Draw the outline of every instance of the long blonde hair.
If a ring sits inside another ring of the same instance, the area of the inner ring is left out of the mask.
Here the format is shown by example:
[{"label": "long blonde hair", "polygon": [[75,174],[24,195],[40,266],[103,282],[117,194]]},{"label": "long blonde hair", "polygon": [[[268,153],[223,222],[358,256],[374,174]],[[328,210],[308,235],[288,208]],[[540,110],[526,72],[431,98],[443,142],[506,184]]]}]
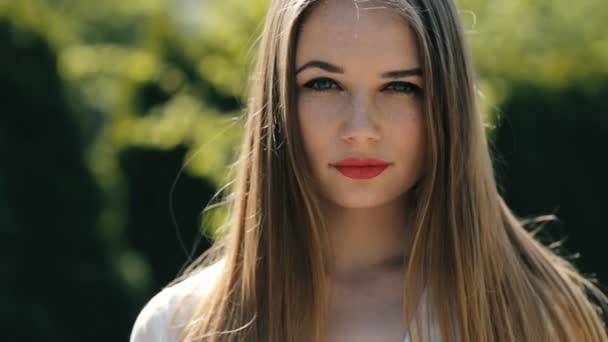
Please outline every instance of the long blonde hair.
[{"label": "long blonde hair", "polygon": [[[577,272],[569,263],[535,240],[502,200],[497,190],[482,118],[476,104],[474,76],[461,22],[452,0],[385,0],[385,5],[403,15],[416,34],[425,79],[424,106],[428,146],[427,171],[415,190],[415,217],[404,287],[407,301],[403,303],[404,324],[412,341],[420,341],[421,321],[434,321],[442,341],[608,341],[598,305],[608,300],[595,285]],[[277,342],[320,341],[324,338],[331,270],[328,262],[330,246],[305,158],[297,120],[294,63],[299,27],[317,0],[272,0],[262,33],[256,67],[251,80],[244,134],[229,203],[230,218],[225,233],[190,271],[207,266],[221,259],[222,269],[211,293],[200,300],[180,338],[183,342],[206,341],[266,341]],[[425,318],[419,319],[421,297],[427,309]],[[591,293],[596,302],[587,298]]]}]

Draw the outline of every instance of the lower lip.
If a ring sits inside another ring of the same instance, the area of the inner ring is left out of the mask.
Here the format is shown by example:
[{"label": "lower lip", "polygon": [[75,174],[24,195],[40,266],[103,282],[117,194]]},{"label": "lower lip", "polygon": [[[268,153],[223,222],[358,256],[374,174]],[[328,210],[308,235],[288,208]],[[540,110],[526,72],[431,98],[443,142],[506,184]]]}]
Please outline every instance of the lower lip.
[{"label": "lower lip", "polygon": [[357,179],[370,179],[375,177],[382,173],[389,165],[382,165],[380,166],[335,166],[336,169],[344,175],[350,178]]}]

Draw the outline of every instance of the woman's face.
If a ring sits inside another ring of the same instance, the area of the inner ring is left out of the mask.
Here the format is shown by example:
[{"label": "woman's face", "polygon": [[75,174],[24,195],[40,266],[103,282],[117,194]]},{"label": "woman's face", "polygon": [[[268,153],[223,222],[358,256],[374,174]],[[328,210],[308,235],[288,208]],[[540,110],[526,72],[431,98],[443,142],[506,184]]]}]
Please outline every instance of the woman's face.
[{"label": "woman's face", "polygon": [[[298,91],[298,118],[306,154],[322,197],[341,207],[352,208],[368,208],[382,205],[401,198],[421,177],[425,148],[424,117],[422,110],[422,95],[423,78],[414,35],[404,19],[387,8],[381,8],[372,1],[358,2],[351,0],[321,0],[311,12],[303,24],[296,51],[296,79]],[[340,161],[353,158],[357,161],[372,158],[389,164],[385,167],[368,166],[374,162],[364,161],[362,167],[336,166]]]}]

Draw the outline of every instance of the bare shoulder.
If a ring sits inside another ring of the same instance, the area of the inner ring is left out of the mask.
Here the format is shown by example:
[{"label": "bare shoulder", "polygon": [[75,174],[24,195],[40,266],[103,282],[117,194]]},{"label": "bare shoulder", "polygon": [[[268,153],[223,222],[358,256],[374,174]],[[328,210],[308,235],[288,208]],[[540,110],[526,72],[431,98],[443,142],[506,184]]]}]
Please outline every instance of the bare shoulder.
[{"label": "bare shoulder", "polygon": [[197,303],[211,292],[223,268],[223,262],[221,261],[194,272],[180,282],[167,287],[158,293],[148,301],[138,315],[131,332],[130,342],[175,342],[180,330],[185,326],[187,319]]}]

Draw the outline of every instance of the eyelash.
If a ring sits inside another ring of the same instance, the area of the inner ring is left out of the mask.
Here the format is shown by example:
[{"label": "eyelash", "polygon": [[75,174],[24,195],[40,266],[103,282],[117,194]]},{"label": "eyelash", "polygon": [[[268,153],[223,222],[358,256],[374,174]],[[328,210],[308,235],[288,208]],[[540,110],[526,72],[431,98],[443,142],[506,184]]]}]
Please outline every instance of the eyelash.
[{"label": "eyelash", "polygon": [[[333,80],[329,78],[317,78],[304,83],[303,87],[310,89],[316,92],[325,92],[337,89],[341,90],[338,84]],[[408,82],[400,81],[396,81],[388,84],[384,89],[388,88],[395,85],[404,87],[407,89],[402,91],[394,90],[396,92],[406,94],[417,94],[421,93],[422,89],[418,85]],[[330,83],[330,88],[321,89],[315,88],[315,85],[319,85],[317,84],[324,81]]]}]

